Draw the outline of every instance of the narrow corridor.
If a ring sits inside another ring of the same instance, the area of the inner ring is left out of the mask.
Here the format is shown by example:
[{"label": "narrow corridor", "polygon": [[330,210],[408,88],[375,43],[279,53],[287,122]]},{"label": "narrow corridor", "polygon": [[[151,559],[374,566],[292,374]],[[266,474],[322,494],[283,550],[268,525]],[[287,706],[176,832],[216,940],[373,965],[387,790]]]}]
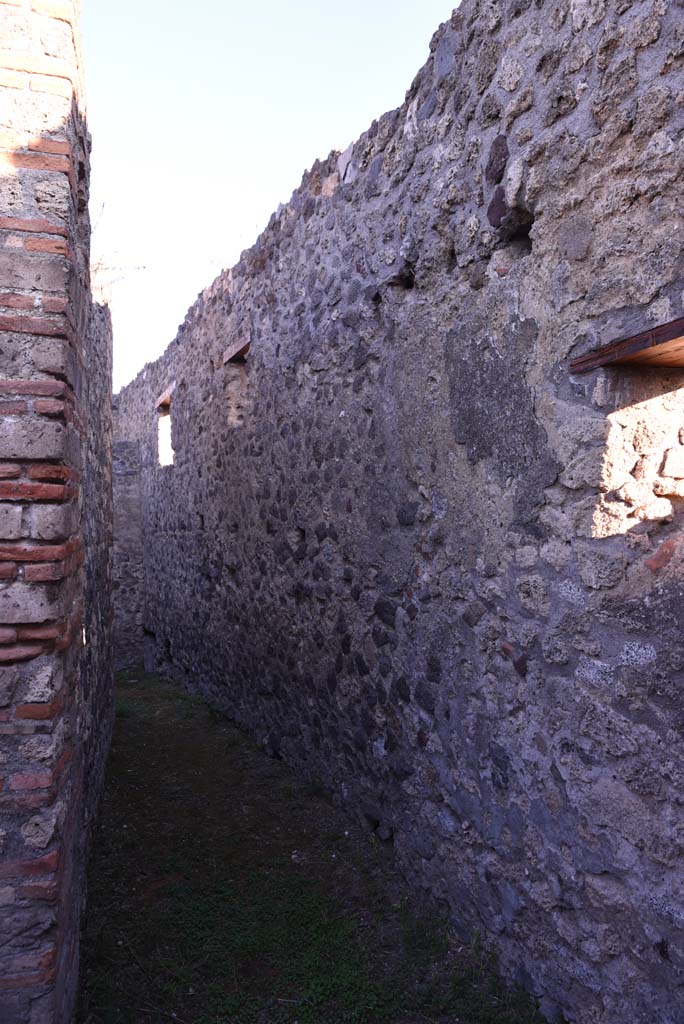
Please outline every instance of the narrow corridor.
[{"label": "narrow corridor", "polygon": [[523,995],[504,991],[484,953],[451,943],[439,918],[416,914],[404,897],[390,848],[351,824],[316,789],[296,778],[283,763],[270,759],[225,719],[153,677],[131,672],[119,679],[116,729],[105,797],[90,871],[88,915],[84,932],[80,1024],[373,1024],[530,1024],[541,1020]]}]

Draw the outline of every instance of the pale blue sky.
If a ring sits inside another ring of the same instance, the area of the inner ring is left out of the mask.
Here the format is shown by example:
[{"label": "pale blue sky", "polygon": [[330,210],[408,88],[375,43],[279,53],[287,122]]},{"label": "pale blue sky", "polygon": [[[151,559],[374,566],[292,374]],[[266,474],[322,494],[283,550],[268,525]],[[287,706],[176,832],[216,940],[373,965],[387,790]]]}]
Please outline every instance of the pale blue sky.
[{"label": "pale blue sky", "polygon": [[168,345],[197,294],[253,243],[279,202],[287,201],[306,168],[333,149],[343,149],[384,112],[401,104],[414,75],[426,60],[432,33],[451,15],[452,0],[348,0],[341,5],[301,0],[240,3],[223,0],[86,0],[83,21],[90,129],[94,138],[92,192],[95,254],[114,267],[113,307],[115,328],[115,389],[132,378],[146,361],[156,358]]}]

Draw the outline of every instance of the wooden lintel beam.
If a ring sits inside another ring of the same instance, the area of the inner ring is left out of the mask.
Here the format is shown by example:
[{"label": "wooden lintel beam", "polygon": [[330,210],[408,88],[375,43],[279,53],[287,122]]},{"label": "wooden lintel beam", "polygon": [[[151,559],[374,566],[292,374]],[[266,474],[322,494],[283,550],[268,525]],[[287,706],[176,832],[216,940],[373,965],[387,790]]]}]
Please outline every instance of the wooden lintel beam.
[{"label": "wooden lintel beam", "polygon": [[680,318],[628,338],[619,339],[589,352],[571,362],[571,372],[581,374],[603,366],[627,363],[635,364],[673,366],[684,366],[684,318]]}]

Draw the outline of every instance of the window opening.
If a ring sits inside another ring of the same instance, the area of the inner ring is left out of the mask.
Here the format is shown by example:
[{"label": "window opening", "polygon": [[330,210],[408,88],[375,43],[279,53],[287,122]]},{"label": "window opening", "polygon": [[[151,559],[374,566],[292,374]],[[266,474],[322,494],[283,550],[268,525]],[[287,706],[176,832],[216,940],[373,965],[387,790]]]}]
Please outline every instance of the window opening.
[{"label": "window opening", "polygon": [[175,456],[172,439],[171,399],[175,384],[162,394],[156,403],[158,418],[158,464],[163,467],[173,465]]},{"label": "window opening", "polygon": [[250,342],[243,339],[238,340],[223,352],[223,363],[226,373],[226,389],[228,425],[234,429],[244,425],[247,409],[247,358],[250,348]]}]

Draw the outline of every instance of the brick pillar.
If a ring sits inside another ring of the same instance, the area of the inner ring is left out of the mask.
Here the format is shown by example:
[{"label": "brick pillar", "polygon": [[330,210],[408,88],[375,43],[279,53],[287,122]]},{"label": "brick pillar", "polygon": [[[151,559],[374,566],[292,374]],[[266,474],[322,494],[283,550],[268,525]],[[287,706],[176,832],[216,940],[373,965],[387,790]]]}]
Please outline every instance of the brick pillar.
[{"label": "brick pillar", "polygon": [[[0,0],[0,737],[0,1021],[4,1024],[70,1024],[77,976],[78,924],[81,910],[87,822],[93,807],[92,791],[85,798],[86,774],[92,774],[91,790],[98,789],[110,722],[106,596],[98,616],[85,608],[84,522],[94,544],[107,530],[106,466],[110,436],[107,415],[109,326],[107,316],[93,309],[89,293],[88,138],[85,124],[78,26],[79,3],[68,0]],[[87,473],[104,494],[84,508],[83,496]],[[108,585],[106,561],[98,563],[104,589]],[[87,377],[96,365],[98,387]],[[88,643],[96,644],[97,657],[85,651]],[[94,412],[99,437],[92,437]]]}]

